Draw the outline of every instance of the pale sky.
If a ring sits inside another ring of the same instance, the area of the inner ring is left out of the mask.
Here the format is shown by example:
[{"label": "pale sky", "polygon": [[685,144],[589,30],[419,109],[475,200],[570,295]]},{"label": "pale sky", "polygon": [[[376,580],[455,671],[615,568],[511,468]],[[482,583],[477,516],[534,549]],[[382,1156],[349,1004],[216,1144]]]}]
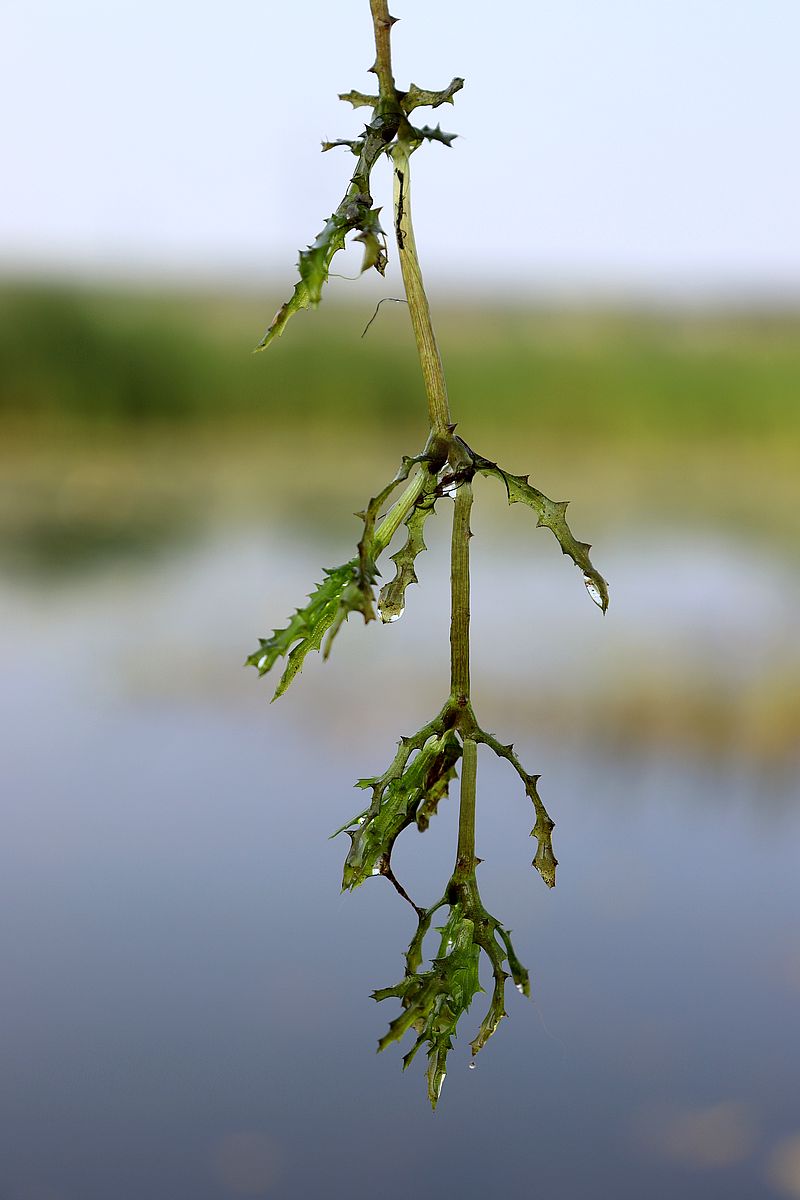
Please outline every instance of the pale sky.
[{"label": "pale sky", "polygon": [[[424,146],[415,157],[415,224],[428,278],[451,283],[511,284],[536,291],[563,288],[711,289],[800,293],[800,0],[514,0],[492,5],[471,0],[395,0],[395,68],[399,86],[443,87],[457,73],[467,81],[454,106],[437,110],[431,121],[461,134],[454,147]],[[367,0],[295,0],[294,5],[258,0],[4,0],[0,22],[1,163],[0,271],[43,270],[292,279],[297,249],[311,241],[343,192],[353,161],[345,151],[319,154],[320,139],[355,136],[364,118],[336,99],[339,90],[370,90],[371,30]],[[374,191],[378,203],[390,204],[389,171],[378,167]]]}]

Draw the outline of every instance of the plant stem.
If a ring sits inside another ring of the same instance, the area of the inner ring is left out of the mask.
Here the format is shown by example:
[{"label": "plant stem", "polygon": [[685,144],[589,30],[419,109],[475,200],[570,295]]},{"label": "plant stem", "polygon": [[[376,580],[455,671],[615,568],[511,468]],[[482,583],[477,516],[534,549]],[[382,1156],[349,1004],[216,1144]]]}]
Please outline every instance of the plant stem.
[{"label": "plant stem", "polygon": [[409,144],[400,138],[392,150],[394,169],[394,198],[395,230],[400,264],[409,311],[418,351],[428,403],[430,427],[439,434],[447,435],[451,422],[445,377],[440,354],[434,331],[417,252],[411,216],[411,183],[409,157],[410,153]]},{"label": "plant stem", "polygon": [[[450,439],[452,430],[445,376],[426,294],[415,241],[411,212],[410,155],[414,148],[413,133],[402,113],[397,140],[391,152],[394,172],[394,225],[401,271],[426,392],[430,427],[434,433]],[[470,704],[469,628],[470,624],[469,524],[473,495],[470,481],[459,487],[455,497],[451,551],[451,700],[462,710]],[[457,860],[470,873],[474,871],[475,812],[477,748],[473,740],[467,737],[464,741]],[[381,106],[397,112],[399,101],[392,72],[390,36],[394,19],[389,15],[388,0],[370,0],[376,47],[376,61],[373,69],[378,78]],[[408,486],[398,502],[375,532],[375,544],[386,545],[399,524],[400,516],[418,497],[423,473],[419,472]]]},{"label": "plant stem", "polygon": [[391,65],[391,29],[396,20],[389,13],[388,0],[370,0],[376,50],[376,59],[373,69],[379,80],[380,108],[399,121],[398,139],[392,151],[394,167],[394,221],[400,265],[427,396],[430,426],[437,433],[446,435],[451,424],[445,379],[440,355],[434,332],[417,253],[411,217],[409,156],[414,146],[408,141],[411,134],[407,121],[400,107]]},{"label": "plant stem", "polygon": [[379,91],[382,99],[392,99],[396,104],[396,93],[391,64],[391,46],[390,39],[392,26],[395,22],[388,9],[388,0],[370,0],[376,48],[376,60],[373,69],[379,80]]},{"label": "plant stem", "polygon": [[[470,517],[473,499],[471,482],[465,482],[457,490],[454,505],[451,550],[451,701],[463,712],[470,712],[470,564],[469,543],[471,538]],[[454,879],[464,882],[474,877],[475,864],[475,822],[477,746],[472,737],[466,736],[463,742],[458,841],[455,874]]]},{"label": "plant stem", "polygon": [[465,739],[463,747],[463,754],[461,774],[459,822],[456,868],[457,875],[461,870],[471,876],[475,868],[475,816],[477,761],[477,744],[471,739]]},{"label": "plant stem", "polygon": [[451,549],[451,695],[454,702],[464,709],[470,702],[470,648],[469,644],[470,606],[469,540],[472,536],[469,525],[473,497],[471,483],[465,482],[460,487],[455,496]]}]

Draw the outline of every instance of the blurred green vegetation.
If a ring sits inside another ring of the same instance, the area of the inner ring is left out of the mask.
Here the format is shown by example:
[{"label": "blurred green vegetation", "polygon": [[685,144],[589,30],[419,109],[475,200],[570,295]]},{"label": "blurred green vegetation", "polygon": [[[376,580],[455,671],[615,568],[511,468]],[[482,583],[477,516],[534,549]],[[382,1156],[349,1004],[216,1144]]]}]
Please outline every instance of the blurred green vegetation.
[{"label": "blurred green vegetation", "polygon": [[[421,429],[424,419],[419,374],[405,312],[401,305],[384,306],[365,339],[360,334],[374,307],[367,297],[356,306],[323,305],[317,313],[304,315],[266,355],[251,355],[275,303],[260,296],[151,293],[147,291],[6,284],[0,291],[0,415],[7,420],[43,419],[111,425],[162,422],[259,422],[267,426],[302,427],[310,423],[338,427]],[[638,314],[582,310],[556,312],[456,306],[446,301],[435,306],[455,414],[473,434],[509,422],[519,435],[628,439],[755,439],[796,434],[800,427],[800,314],[669,312]]]},{"label": "blurred green vegetation", "polygon": [[[353,514],[395,469],[401,454],[419,451],[427,433],[426,408],[407,312],[402,304],[386,304],[363,339],[376,300],[363,290],[347,307],[328,299],[316,313],[302,314],[264,355],[252,352],[270,318],[276,294],[155,290],[139,287],[5,283],[0,288],[0,554],[5,558],[77,564],[199,533],[214,519],[263,520],[352,542]],[[800,547],[800,312],[615,311],[478,306],[433,297],[437,323],[458,428],[479,452],[532,479],[548,496],[572,499],[572,524],[581,537],[629,524],[732,528],[797,559]],[[504,500],[489,486],[482,511],[499,515]],[[498,536],[512,536],[513,518],[503,519]]]}]

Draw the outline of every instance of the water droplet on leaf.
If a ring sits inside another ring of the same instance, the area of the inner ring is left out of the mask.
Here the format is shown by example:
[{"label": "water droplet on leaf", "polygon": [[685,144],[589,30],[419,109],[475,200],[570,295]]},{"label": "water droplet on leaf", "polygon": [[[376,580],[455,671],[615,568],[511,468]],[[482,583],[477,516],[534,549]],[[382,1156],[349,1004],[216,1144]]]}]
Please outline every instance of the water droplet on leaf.
[{"label": "water droplet on leaf", "polygon": [[603,597],[599,588],[593,579],[587,575],[584,575],[584,582],[586,589],[590,597],[596,605],[602,609],[604,605]]},{"label": "water droplet on leaf", "polygon": [[404,606],[393,611],[382,610],[381,615],[383,623],[392,623],[400,619],[404,612]]},{"label": "water droplet on leaf", "polygon": [[257,665],[258,669],[262,669],[267,660],[267,656],[265,653],[258,661]]},{"label": "water droplet on leaf", "polygon": [[521,983],[516,983],[516,988],[519,993],[524,995],[524,985]]},{"label": "water droplet on leaf", "polygon": [[476,1065],[474,1061],[473,1061],[468,1064],[468,1069],[470,1070],[474,1070]]},{"label": "water droplet on leaf", "polygon": [[451,479],[442,485],[442,496],[455,496],[456,493],[460,485],[459,481],[455,479]]}]

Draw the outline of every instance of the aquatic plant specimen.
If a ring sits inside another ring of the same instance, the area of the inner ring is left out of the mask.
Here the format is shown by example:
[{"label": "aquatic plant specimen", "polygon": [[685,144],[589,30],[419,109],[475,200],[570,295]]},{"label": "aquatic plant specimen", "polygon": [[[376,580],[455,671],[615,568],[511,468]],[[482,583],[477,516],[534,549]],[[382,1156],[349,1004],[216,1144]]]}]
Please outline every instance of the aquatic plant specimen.
[{"label": "aquatic plant specimen", "polygon": [[[394,181],[393,230],[428,403],[429,433],[420,453],[404,457],[396,474],[360,512],[364,528],[353,559],[326,572],[323,580],[283,627],[264,639],[246,661],[264,676],[281,660],[285,663],[273,699],[285,693],[312,649],[329,655],[334,638],[352,612],[390,624],[403,615],[408,587],[417,581],[416,560],[425,547],[424,528],[440,503],[453,501],[451,560],[450,691],[440,712],[411,736],[401,736],[395,756],[382,775],[360,780],[358,786],[372,793],[368,804],[337,831],[351,839],[343,871],[343,889],[354,889],[372,877],[384,876],[414,908],[418,925],[405,956],[405,974],[398,984],[373,992],[375,1000],[398,999],[402,1008],[379,1043],[380,1050],[413,1031],[417,1036],[403,1063],[408,1065],[423,1045],[428,1055],[428,1096],[435,1109],[445,1077],[448,1053],[459,1022],[480,990],[479,965],[482,953],[491,967],[493,987],[488,1009],[471,1044],[473,1056],[481,1050],[505,1016],[504,989],[509,977],[524,996],[530,994],[528,973],[516,957],[508,930],[483,907],[476,876],[475,816],[478,745],[486,746],[514,768],[533,807],[537,849],[532,863],[548,887],[554,887],[557,863],[552,846],[553,823],[538,793],[538,777],[524,769],[512,746],[503,744],[480,726],[472,705],[470,675],[470,516],[473,500],[472,481],[478,473],[501,481],[509,501],[531,507],[538,526],[549,529],[580,571],[589,596],[605,612],[608,602],[608,585],[589,560],[590,545],[574,539],[566,520],[567,502],[550,500],[524,476],[512,474],[472,449],[455,431],[450,412],[445,378],[424,287],[411,221],[411,155],[426,141],[451,146],[455,135],[411,122],[416,109],[452,104],[464,81],[457,77],[442,91],[396,88],[391,63],[391,30],[394,22],[385,0],[370,0],[376,50],[377,96],[351,92],[340,98],[372,112],[360,138],[323,143],[323,150],[343,145],[359,160],[342,200],[310,247],[300,253],[298,282],[290,299],[278,310],[259,347],[263,350],[282,334],[294,313],[318,303],[334,257],[350,233],[364,245],[363,270],[385,271],[387,243],[371,193],[371,174],[378,162],[389,159]],[[455,867],[440,899],[428,908],[416,905],[391,869],[395,840],[409,825],[425,831],[461,766],[459,828]],[[402,525],[406,538],[391,559],[395,572],[375,597],[381,557]],[[423,970],[423,941],[438,913],[443,921],[438,955]]]}]

